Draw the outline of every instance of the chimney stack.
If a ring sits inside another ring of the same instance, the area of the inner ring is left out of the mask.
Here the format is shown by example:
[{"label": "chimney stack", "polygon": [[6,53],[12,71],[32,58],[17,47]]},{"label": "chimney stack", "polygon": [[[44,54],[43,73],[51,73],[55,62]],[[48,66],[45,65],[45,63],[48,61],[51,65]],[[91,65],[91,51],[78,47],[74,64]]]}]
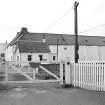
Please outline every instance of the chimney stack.
[{"label": "chimney stack", "polygon": [[22,27],[20,33],[25,33],[23,34],[28,33],[28,31],[26,27]]},{"label": "chimney stack", "polygon": [[45,43],[46,41],[46,35],[44,33],[42,41]]}]

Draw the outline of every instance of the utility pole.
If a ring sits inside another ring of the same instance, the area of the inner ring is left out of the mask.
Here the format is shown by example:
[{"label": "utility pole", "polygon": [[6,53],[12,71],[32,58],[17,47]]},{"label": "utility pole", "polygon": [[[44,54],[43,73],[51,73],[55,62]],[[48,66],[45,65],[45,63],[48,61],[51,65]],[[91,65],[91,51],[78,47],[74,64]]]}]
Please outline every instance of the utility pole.
[{"label": "utility pole", "polygon": [[74,27],[75,41],[75,63],[78,63],[79,56],[78,52],[79,48],[78,41],[78,17],[77,8],[79,4],[79,2],[75,1],[74,6]]}]

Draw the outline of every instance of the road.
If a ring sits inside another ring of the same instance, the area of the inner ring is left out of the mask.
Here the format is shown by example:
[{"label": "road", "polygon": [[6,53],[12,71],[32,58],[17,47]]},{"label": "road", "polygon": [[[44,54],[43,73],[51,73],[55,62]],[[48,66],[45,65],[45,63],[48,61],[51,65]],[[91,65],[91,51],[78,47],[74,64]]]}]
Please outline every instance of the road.
[{"label": "road", "polygon": [[59,84],[55,84],[51,83],[47,84],[41,83],[43,84],[25,85],[20,85],[14,86],[16,85],[10,85],[11,87],[15,86],[15,88],[12,88],[8,90],[4,90],[0,92],[0,105],[105,105],[105,92],[100,92],[92,91],[76,88],[62,88]]}]

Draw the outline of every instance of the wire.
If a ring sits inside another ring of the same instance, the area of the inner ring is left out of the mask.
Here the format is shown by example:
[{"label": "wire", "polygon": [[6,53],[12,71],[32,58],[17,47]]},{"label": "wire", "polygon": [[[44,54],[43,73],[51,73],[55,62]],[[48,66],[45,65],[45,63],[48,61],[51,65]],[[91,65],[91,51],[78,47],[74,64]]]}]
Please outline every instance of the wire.
[{"label": "wire", "polygon": [[67,12],[66,10],[65,14],[60,17],[55,21],[49,25],[49,27],[44,31],[47,31],[51,29],[53,26],[54,28],[54,24],[55,25],[67,15],[73,8],[74,7],[70,8]]},{"label": "wire", "polygon": [[105,26],[105,24],[101,24],[103,25],[99,25],[85,30],[81,32],[78,33],[82,33],[90,31],[95,29],[100,28],[104,26]]}]

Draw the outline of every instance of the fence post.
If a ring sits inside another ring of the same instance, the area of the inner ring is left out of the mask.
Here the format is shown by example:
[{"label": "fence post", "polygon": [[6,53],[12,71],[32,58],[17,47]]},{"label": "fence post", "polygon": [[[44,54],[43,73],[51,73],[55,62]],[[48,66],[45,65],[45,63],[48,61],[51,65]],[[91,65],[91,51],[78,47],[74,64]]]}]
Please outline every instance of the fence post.
[{"label": "fence post", "polygon": [[37,79],[36,78],[36,69],[37,68],[33,69],[33,80]]},{"label": "fence post", "polygon": [[8,72],[7,63],[5,63],[5,82],[8,82]]},{"label": "fence post", "polygon": [[70,61],[66,61],[65,64],[65,85],[72,85],[71,76],[72,75],[71,72],[70,65]]},{"label": "fence post", "polygon": [[38,66],[37,68],[36,66],[35,71],[38,75],[39,71]]},{"label": "fence post", "polygon": [[104,75],[103,73],[104,77],[104,92],[105,90],[105,62],[104,65]]},{"label": "fence post", "polygon": [[60,83],[62,86],[63,82],[64,72],[63,68],[64,69],[63,67],[64,63],[62,60],[60,63]]}]

